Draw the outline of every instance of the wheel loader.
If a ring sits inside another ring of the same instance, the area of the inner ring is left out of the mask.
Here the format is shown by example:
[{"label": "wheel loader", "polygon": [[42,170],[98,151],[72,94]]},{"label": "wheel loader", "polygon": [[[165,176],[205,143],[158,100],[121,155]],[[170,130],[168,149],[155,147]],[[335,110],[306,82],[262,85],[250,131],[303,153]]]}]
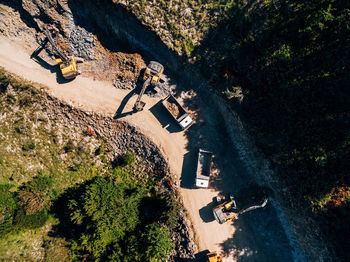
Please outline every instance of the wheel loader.
[{"label": "wheel loader", "polygon": [[164,68],[160,63],[153,61],[151,61],[145,70],[143,77],[144,83],[140,92],[134,105],[134,110],[137,111],[142,111],[145,105],[145,102],[141,101],[142,96],[150,83],[153,87],[157,86],[158,83],[163,73],[164,69]]}]

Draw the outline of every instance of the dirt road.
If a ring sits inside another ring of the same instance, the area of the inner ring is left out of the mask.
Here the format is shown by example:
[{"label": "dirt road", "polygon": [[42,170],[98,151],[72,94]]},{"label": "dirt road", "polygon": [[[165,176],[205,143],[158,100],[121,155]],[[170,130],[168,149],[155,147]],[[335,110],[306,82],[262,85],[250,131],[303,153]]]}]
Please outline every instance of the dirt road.
[{"label": "dirt road", "polygon": [[[29,80],[46,85],[49,89],[49,93],[81,109],[105,114],[113,117],[118,110],[122,119],[137,127],[155,143],[159,146],[167,159],[172,173],[181,180],[180,191],[183,197],[184,203],[193,224],[200,250],[208,249],[212,251],[216,250],[224,254],[224,261],[294,261],[303,257],[290,242],[272,205],[268,205],[263,211],[248,213],[234,223],[228,223],[220,225],[215,221],[211,213],[213,205],[212,199],[220,192],[226,193],[231,192],[236,193],[253,179],[247,173],[226,133],[222,118],[208,106],[208,100],[199,97],[195,102],[199,109],[197,123],[186,132],[180,132],[161,107],[157,104],[159,100],[145,96],[141,99],[147,103],[144,111],[133,114],[129,114],[136,99],[135,95],[131,97],[130,91],[117,89],[107,82],[96,81],[80,76],[73,81],[65,83],[58,83],[56,73],[44,68],[30,58],[30,54],[34,51],[35,47],[25,48],[24,44],[0,37],[0,65],[8,70]],[[212,189],[192,189],[197,152],[200,146],[215,152],[216,157],[214,162],[218,171],[218,177],[212,184]]]}]

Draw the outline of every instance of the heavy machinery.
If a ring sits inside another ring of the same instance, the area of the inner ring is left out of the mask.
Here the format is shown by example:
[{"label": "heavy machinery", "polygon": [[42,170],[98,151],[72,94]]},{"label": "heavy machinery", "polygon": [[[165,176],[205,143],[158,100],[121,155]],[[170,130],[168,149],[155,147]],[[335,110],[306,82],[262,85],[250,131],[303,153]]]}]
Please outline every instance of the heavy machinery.
[{"label": "heavy machinery", "polygon": [[207,261],[205,262],[221,262],[223,261],[221,256],[219,255],[215,252],[211,252],[207,254]]},{"label": "heavy machinery", "polygon": [[[235,200],[233,196],[230,196],[230,200],[224,202],[213,208],[213,214],[216,220],[221,224],[222,224],[228,221],[233,220],[238,218],[238,216],[249,211],[256,210],[254,209],[265,207],[268,201],[268,198],[265,198],[261,205],[254,205],[244,209],[240,210],[237,207]],[[217,202],[221,203],[221,201],[220,197],[219,199],[218,197]]]},{"label": "heavy machinery", "polygon": [[80,73],[77,67],[77,62],[82,62],[82,60],[75,61],[77,60],[72,56],[68,56],[61,52],[54,41],[49,30],[47,28],[43,28],[42,30],[50,43],[56,56],[58,56],[59,57],[55,59],[56,62],[59,66],[63,77],[67,79],[74,79],[77,75],[81,74]]},{"label": "heavy machinery", "polygon": [[145,70],[143,77],[144,83],[140,92],[134,105],[134,110],[138,111],[142,111],[145,105],[145,102],[141,101],[142,96],[150,83],[153,87],[157,86],[158,83],[163,73],[164,69],[164,67],[159,63],[154,61],[150,61],[150,62],[146,69]]}]

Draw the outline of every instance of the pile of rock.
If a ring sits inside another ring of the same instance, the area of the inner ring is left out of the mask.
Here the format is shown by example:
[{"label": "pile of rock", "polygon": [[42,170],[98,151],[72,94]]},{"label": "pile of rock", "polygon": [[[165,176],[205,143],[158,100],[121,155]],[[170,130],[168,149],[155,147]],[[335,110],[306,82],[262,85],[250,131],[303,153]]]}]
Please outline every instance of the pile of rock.
[{"label": "pile of rock", "polygon": [[95,43],[93,34],[78,26],[76,26],[70,33],[69,37],[70,49],[73,55],[79,57],[89,60],[92,60],[94,57],[94,51]]}]

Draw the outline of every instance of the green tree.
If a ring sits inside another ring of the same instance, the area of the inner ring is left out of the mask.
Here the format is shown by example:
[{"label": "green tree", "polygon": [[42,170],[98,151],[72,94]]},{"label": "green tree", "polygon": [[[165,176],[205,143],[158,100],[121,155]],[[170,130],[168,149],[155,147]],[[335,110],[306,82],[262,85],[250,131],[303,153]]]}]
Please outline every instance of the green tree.
[{"label": "green tree", "polygon": [[142,234],[141,237],[144,250],[144,253],[146,261],[156,262],[160,261],[164,261],[170,253],[172,249],[172,245],[170,235],[168,229],[164,226],[156,224],[151,224],[146,226],[145,230]]},{"label": "green tree", "polygon": [[131,187],[128,183],[122,182],[115,184],[107,178],[98,177],[93,180],[91,184],[87,185],[85,190],[79,199],[70,201],[69,207],[71,214],[71,218],[74,223],[83,227],[83,232],[80,237],[78,242],[82,251],[86,251],[90,253],[97,259],[106,256],[108,247],[122,240],[125,236],[127,232],[132,232],[139,223],[139,204],[144,191],[140,188]]},{"label": "green tree", "polygon": [[15,210],[17,206],[16,204],[15,193],[10,191],[10,190],[12,186],[7,184],[3,184],[5,185],[0,185],[0,237],[3,237],[13,229],[13,218]]}]

